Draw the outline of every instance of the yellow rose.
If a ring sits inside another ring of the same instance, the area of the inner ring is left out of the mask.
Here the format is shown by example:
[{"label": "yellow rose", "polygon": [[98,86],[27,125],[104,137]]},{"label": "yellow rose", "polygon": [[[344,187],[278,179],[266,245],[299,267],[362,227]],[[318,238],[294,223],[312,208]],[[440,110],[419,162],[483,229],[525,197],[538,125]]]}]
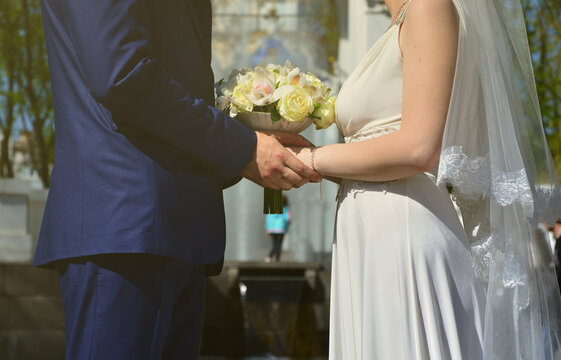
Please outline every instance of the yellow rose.
[{"label": "yellow rose", "polygon": [[232,101],[240,111],[247,112],[251,112],[253,109],[253,103],[249,100],[245,94],[249,94],[251,91],[251,84],[247,83],[245,84],[240,84],[236,86],[232,92]]},{"label": "yellow rose", "polygon": [[301,121],[308,116],[314,111],[314,103],[308,92],[301,88],[296,86],[289,86],[286,93],[278,100],[277,109],[281,117],[288,121],[298,122]]},{"label": "yellow rose", "polygon": [[316,126],[316,129],[325,129],[335,122],[335,97],[330,97],[323,103],[314,112],[314,122]]}]

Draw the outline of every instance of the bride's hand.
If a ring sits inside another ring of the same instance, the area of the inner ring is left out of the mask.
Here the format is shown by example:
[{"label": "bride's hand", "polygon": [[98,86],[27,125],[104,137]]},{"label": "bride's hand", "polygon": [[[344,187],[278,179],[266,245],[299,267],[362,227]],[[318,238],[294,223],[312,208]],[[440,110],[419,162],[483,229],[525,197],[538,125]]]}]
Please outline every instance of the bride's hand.
[{"label": "bride's hand", "polygon": [[312,167],[311,160],[311,150],[315,147],[307,146],[309,147],[291,146],[286,146],[287,150],[294,156],[300,160],[303,163],[311,168]]},{"label": "bride's hand", "polygon": [[[312,159],[312,150],[315,148],[313,147],[286,146],[287,150],[294,156],[309,167],[313,168]],[[334,177],[322,175],[322,178],[333,182],[337,184],[341,184],[341,179]],[[314,169],[316,172],[318,171]]]}]

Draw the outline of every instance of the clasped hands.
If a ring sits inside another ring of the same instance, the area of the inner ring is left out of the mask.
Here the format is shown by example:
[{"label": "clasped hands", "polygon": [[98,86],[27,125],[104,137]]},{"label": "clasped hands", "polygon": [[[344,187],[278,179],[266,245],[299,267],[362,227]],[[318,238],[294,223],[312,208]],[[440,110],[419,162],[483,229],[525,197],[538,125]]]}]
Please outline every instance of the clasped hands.
[{"label": "clasped hands", "polygon": [[[313,144],[298,134],[282,132],[261,132],[257,131],[257,145],[251,162],[246,166],[241,175],[259,185],[272,189],[277,189],[288,190],[292,188],[297,188],[309,182],[317,183],[322,181],[322,177],[310,167],[310,163],[306,161],[306,156]],[[302,152],[297,150],[302,148]]]}]

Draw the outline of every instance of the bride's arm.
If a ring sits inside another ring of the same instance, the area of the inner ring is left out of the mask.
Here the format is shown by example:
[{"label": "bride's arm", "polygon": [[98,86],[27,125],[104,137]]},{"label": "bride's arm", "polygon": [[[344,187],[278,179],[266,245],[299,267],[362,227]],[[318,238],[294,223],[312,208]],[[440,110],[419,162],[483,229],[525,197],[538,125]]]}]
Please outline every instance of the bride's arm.
[{"label": "bride's arm", "polygon": [[[430,170],[437,165],[454,76],[458,41],[458,20],[454,6],[450,0],[414,0],[408,9],[406,20],[401,27],[400,44],[403,56],[403,90],[402,123],[400,131],[358,143],[329,145],[316,149],[314,156],[314,167],[322,175],[331,177],[375,181],[385,181],[406,177],[416,173]],[[306,165],[311,163],[310,149],[300,149],[298,156]]]}]

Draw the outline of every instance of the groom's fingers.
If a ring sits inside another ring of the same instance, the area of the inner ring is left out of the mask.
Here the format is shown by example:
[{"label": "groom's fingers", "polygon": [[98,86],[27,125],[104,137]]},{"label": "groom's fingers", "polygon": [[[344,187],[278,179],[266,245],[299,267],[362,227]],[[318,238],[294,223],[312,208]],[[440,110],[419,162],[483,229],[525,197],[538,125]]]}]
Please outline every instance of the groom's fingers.
[{"label": "groom's fingers", "polygon": [[301,176],[294,171],[288,167],[287,166],[283,172],[281,179],[287,180],[290,183],[291,187],[298,188],[307,183],[310,181],[309,179],[302,176]]},{"label": "groom's fingers", "polygon": [[293,187],[299,187],[310,181],[315,182],[321,181],[321,176],[314,171],[291,154],[278,140],[276,136],[266,134],[257,132],[257,145],[253,160],[250,162],[242,172],[243,176],[259,184],[259,185],[273,189],[282,189],[287,190]]},{"label": "groom's fingers", "polygon": [[284,190],[288,190],[292,188],[297,188],[309,182],[311,178],[300,175],[302,173],[306,173],[306,166],[289,153],[287,149],[281,146],[282,154],[279,154],[278,159],[282,159],[281,161],[271,167],[272,170],[268,179],[274,186]]},{"label": "groom's fingers", "polygon": [[282,178],[280,178],[279,181],[279,189],[284,190],[289,190],[293,188],[297,188],[299,186],[295,186],[293,182],[290,180]]},{"label": "groom's fingers", "polygon": [[318,173],[314,171],[308,166],[303,163],[291,154],[285,160],[285,165],[298,175],[312,182],[321,182],[322,178]]}]

